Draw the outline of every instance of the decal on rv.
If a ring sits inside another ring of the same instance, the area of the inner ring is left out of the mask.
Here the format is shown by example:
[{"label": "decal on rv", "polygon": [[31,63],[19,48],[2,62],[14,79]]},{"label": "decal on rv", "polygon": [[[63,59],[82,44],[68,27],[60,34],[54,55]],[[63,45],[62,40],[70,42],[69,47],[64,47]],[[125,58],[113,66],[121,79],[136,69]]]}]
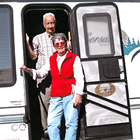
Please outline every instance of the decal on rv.
[{"label": "decal on rv", "polygon": [[[124,55],[129,55],[130,52],[135,49],[139,47],[140,47],[140,41],[138,40],[133,39],[135,38],[130,38],[123,30],[122,33],[122,39],[123,43]],[[140,50],[138,50],[132,55],[131,62],[132,62],[136,55],[140,53]]]},{"label": "decal on rv", "polygon": [[106,97],[112,95],[116,90],[115,86],[113,84],[109,83],[102,83],[104,84],[99,84],[95,89],[96,94],[100,96]]}]

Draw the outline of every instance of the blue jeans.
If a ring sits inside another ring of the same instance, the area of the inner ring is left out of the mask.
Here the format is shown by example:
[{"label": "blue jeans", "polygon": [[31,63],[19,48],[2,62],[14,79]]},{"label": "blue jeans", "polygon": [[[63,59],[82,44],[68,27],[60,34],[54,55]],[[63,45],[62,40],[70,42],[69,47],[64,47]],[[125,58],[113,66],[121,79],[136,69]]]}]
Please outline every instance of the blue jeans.
[{"label": "blue jeans", "polygon": [[64,114],[65,120],[66,129],[65,140],[76,140],[77,130],[78,126],[78,122],[80,107],[80,105],[76,106],[75,107],[71,101],[70,102],[71,95],[69,95],[65,97],[52,97],[50,101],[49,111],[48,114],[48,131],[50,139],[51,140],[60,140],[60,134],[59,129],[61,125],[61,119],[63,114]]}]

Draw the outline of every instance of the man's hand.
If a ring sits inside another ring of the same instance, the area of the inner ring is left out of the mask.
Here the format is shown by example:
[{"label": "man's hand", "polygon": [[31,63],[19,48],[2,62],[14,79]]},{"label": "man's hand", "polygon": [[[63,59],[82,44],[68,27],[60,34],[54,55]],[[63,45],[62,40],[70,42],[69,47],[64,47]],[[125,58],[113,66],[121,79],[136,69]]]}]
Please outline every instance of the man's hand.
[{"label": "man's hand", "polygon": [[29,37],[26,32],[26,41],[28,45],[29,43]]}]

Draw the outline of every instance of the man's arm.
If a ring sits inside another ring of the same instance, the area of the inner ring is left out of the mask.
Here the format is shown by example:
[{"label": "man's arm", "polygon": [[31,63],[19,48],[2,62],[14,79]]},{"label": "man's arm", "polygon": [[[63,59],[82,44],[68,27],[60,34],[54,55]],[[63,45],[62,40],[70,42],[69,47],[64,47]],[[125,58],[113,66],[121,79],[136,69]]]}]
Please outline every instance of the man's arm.
[{"label": "man's arm", "polygon": [[26,37],[27,49],[29,55],[32,60],[36,60],[38,56],[34,53],[31,46],[29,42],[29,37],[26,33]]}]

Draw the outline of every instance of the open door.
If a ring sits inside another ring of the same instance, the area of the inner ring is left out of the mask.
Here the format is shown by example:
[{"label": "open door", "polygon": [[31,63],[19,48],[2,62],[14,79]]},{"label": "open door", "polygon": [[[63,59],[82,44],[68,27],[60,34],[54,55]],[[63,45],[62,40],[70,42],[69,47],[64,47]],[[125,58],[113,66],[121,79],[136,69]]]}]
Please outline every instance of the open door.
[{"label": "open door", "polygon": [[[43,15],[50,12],[54,14],[56,19],[56,33],[62,32],[66,34],[68,37],[69,28],[69,24],[68,19],[70,9],[71,10],[68,5],[62,4],[52,4],[44,3],[42,4],[29,4],[24,7],[22,11],[22,19],[23,29],[24,55],[25,63],[28,67],[32,68],[36,68],[36,60],[32,61],[28,53],[26,42],[25,33],[26,35],[26,32],[30,39],[30,43],[32,46],[32,41],[35,36],[37,35],[45,32],[45,29],[43,25]],[[44,139],[43,132],[43,130],[41,122],[40,108],[39,99],[43,100],[37,96],[41,94],[36,86],[36,81],[32,79],[32,78],[29,74],[25,74],[26,78],[27,92],[26,91],[27,100],[27,108],[28,108],[26,118],[28,125],[30,129],[30,133],[31,137],[32,140],[37,140]],[[63,124],[61,128],[62,129],[62,137],[64,137],[63,135],[64,135],[63,131],[65,130]],[[47,51],[41,51],[43,52],[39,54],[45,56]],[[44,44],[43,40],[40,44],[40,49],[42,46],[43,42]],[[47,84],[47,80],[44,80],[44,84],[48,85]],[[40,63],[43,63],[43,59],[45,59],[45,57],[43,58],[42,56],[42,62]],[[45,108],[45,112],[47,115],[47,111]],[[43,106],[45,106],[45,105],[42,101]]]},{"label": "open door", "polygon": [[81,120],[81,135],[82,139],[102,139],[109,138],[114,140],[119,138],[120,139],[132,138],[131,120],[129,100],[128,87],[125,67],[123,51],[121,39],[121,35],[119,17],[117,6],[113,3],[90,3],[88,4],[80,4],[75,6],[72,12],[71,19],[71,23],[73,23],[71,27],[71,32],[73,52],[80,56],[85,77],[85,88],[86,96],[83,101],[84,101],[82,111],[85,110]]}]

